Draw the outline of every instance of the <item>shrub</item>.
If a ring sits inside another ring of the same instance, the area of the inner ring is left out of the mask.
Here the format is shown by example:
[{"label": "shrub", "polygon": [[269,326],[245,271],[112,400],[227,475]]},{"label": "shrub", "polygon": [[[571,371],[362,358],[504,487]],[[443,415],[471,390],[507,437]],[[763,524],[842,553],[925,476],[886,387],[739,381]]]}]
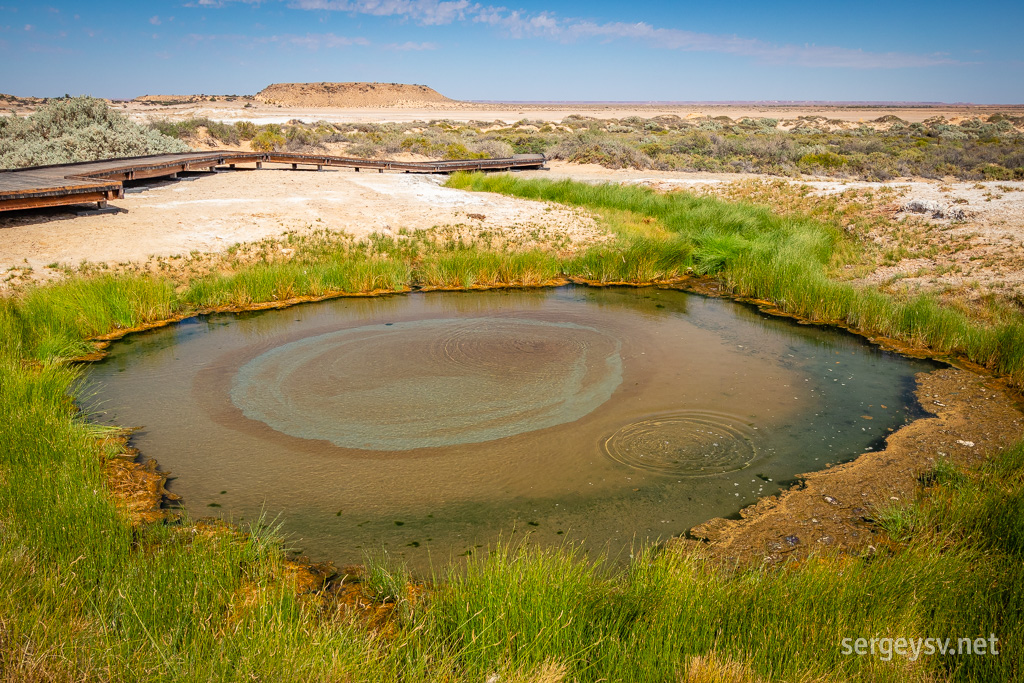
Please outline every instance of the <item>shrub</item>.
[{"label": "shrub", "polygon": [[217,121],[204,117],[199,117],[176,122],[168,121],[160,121],[152,123],[150,127],[169,137],[181,139],[197,135],[201,129],[206,129],[209,136],[220,142],[228,144],[238,144],[240,140],[239,132],[236,126]]},{"label": "shrub", "polygon": [[255,124],[249,121],[239,121],[234,124],[238,135],[241,140],[251,140],[259,133],[259,127]]},{"label": "shrub", "polygon": [[648,169],[654,166],[652,159],[641,151],[615,139],[585,134],[581,134],[558,143],[548,154],[553,159],[561,159],[578,163],[595,163],[611,168],[629,168]]},{"label": "shrub", "polygon": [[484,158],[504,158],[511,157],[514,152],[512,146],[506,142],[494,139],[486,139],[472,142],[468,147],[471,154],[476,155],[480,155]]},{"label": "shrub", "polygon": [[979,169],[982,175],[988,180],[1012,180],[1014,176],[1013,171],[997,164],[991,164],[980,167]]},{"label": "shrub", "polygon": [[88,161],[111,158],[190,151],[188,145],[165,135],[157,130],[136,124],[120,113],[111,109],[104,100],[88,97],[52,99],[28,117],[8,116],[0,118],[0,168],[9,168]]},{"label": "shrub", "polygon": [[251,146],[254,151],[267,152],[279,150],[286,144],[287,140],[284,136],[271,130],[265,129],[256,135],[252,140]]},{"label": "shrub", "polygon": [[843,157],[833,152],[821,152],[823,153],[807,154],[799,158],[799,163],[803,166],[812,168],[817,167],[829,170],[841,168],[847,164],[847,160]]}]

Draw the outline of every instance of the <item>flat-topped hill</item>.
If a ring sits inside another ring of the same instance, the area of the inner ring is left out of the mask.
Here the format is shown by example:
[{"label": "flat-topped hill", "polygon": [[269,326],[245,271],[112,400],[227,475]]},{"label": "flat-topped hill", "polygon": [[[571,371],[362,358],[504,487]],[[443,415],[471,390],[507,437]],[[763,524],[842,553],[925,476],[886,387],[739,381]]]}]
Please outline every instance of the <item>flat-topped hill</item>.
[{"label": "flat-topped hill", "polygon": [[270,104],[304,107],[329,107],[344,108],[417,106],[430,103],[448,103],[453,101],[427,86],[391,83],[368,83],[362,82],[334,83],[323,82],[319,83],[280,83],[270,85],[255,96],[256,100]]}]

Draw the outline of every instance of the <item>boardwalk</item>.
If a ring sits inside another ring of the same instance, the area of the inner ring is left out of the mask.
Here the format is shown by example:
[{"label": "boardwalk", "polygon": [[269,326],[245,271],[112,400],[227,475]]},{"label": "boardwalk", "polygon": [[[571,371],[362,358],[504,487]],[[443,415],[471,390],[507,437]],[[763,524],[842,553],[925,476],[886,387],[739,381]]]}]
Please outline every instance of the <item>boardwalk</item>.
[{"label": "boardwalk", "polygon": [[353,168],[357,172],[366,169],[412,173],[450,173],[458,171],[501,171],[543,168],[545,161],[544,155],[517,155],[511,158],[445,161],[411,162],[360,159],[335,156],[271,152],[267,153],[226,151],[222,152],[168,154],[0,171],[0,211],[5,211],[94,202],[102,208],[108,201],[123,197],[123,182],[156,177],[175,177],[177,173],[189,171],[212,171],[222,167],[235,168],[238,164],[254,165],[260,169],[264,163],[290,164],[294,170],[300,166]]}]

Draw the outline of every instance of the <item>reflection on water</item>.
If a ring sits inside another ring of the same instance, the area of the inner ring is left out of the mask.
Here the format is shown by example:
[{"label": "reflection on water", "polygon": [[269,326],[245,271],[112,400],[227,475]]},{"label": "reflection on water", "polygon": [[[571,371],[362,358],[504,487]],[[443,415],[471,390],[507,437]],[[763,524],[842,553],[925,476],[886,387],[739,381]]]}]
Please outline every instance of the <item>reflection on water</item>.
[{"label": "reflection on water", "polygon": [[418,569],[484,548],[501,534],[546,543],[583,540],[588,548],[628,555],[630,545],[678,534],[708,518],[734,514],[794,475],[857,456],[907,420],[912,404],[913,375],[934,366],[880,351],[849,335],[774,319],[734,303],[663,290],[565,288],[531,292],[439,293],[321,302],[278,311],[199,318],[121,341],[90,372],[100,418],[125,426],[143,426],[133,443],[175,475],[171,487],[194,517],[215,514],[243,523],[265,515],[280,521],[291,545],[315,558],[354,563],[383,548]]}]

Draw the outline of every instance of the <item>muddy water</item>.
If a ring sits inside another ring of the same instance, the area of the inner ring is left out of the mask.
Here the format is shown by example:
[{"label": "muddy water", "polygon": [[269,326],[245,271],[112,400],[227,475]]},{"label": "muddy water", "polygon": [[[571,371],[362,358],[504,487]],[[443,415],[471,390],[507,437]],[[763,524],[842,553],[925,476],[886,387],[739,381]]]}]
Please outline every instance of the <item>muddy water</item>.
[{"label": "muddy water", "polygon": [[774,319],[735,303],[661,290],[566,288],[532,292],[438,293],[324,302],[278,311],[198,318],[117,342],[106,360],[91,367],[92,406],[102,421],[141,428],[133,443],[175,476],[170,486],[193,517],[215,515],[241,523],[276,519],[292,547],[316,559],[348,563],[385,551],[420,571],[487,547],[499,537],[544,543],[583,542],[588,549],[626,558],[631,547],[683,532],[710,517],[732,515],[798,474],[849,459],[873,447],[911,416],[913,375],[935,366],[882,352],[849,335]]}]

